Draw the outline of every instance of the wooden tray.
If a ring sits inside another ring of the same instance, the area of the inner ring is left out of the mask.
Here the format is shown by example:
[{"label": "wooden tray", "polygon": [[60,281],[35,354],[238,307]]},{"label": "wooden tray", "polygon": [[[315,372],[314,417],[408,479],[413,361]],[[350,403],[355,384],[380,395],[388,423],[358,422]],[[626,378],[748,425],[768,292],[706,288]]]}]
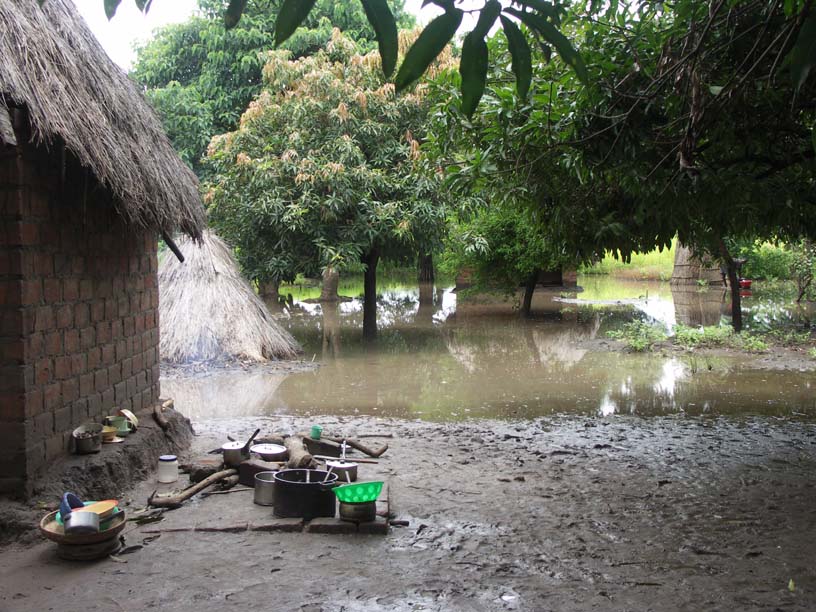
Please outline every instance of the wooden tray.
[{"label": "wooden tray", "polygon": [[60,544],[77,545],[81,545],[92,544],[105,541],[109,539],[114,538],[123,530],[127,522],[126,514],[124,511],[112,519],[111,522],[105,530],[94,534],[66,535],[64,531],[64,527],[56,521],[57,510],[48,514],[40,521],[39,528],[42,534],[47,538]]}]

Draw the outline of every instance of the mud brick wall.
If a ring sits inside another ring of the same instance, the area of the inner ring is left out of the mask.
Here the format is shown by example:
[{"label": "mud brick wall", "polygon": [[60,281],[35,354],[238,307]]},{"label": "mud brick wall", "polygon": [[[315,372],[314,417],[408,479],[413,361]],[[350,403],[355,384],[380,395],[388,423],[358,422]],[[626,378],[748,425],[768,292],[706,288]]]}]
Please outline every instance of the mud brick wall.
[{"label": "mud brick wall", "polygon": [[87,421],[99,421],[116,408],[140,409],[151,406],[159,398],[157,253],[157,234],[131,225],[118,214],[108,192],[58,145],[46,149],[29,145],[19,148],[2,145],[0,149],[0,492],[27,493],[29,483],[45,466],[68,453],[72,429]]}]

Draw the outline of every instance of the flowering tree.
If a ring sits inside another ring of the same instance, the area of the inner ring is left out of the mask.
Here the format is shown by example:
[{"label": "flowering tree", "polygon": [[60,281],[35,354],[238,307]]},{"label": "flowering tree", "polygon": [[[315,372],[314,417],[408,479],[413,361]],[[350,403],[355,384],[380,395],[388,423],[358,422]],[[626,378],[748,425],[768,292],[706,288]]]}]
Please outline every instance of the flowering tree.
[{"label": "flowering tree", "polygon": [[246,273],[255,280],[277,282],[293,279],[297,273],[313,274],[329,267],[339,270],[365,266],[364,333],[368,338],[376,335],[376,268],[380,259],[414,259],[418,253],[430,252],[440,241],[445,228],[446,212],[437,176],[420,154],[428,110],[422,85],[406,95],[395,96],[394,86],[384,82],[377,53],[359,56],[352,42],[336,32],[324,51],[292,62],[286,52],[271,52],[263,71],[264,89],[242,116],[239,130],[213,138],[206,161],[212,176],[206,187],[211,222],[235,247]]}]

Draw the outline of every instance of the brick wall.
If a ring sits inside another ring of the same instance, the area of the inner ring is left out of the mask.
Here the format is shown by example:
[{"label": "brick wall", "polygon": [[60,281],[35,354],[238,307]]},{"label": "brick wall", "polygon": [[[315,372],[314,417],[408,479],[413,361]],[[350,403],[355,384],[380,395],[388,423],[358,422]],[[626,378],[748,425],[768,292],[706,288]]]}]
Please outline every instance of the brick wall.
[{"label": "brick wall", "polygon": [[28,145],[21,150],[3,146],[0,155],[0,350],[0,490],[25,491],[25,483],[41,472],[44,466],[67,453],[72,429],[86,421],[98,421],[117,407],[136,411],[152,405],[159,396],[158,341],[157,240],[155,233],[131,226],[117,213],[108,193],[58,145],[46,150]]}]

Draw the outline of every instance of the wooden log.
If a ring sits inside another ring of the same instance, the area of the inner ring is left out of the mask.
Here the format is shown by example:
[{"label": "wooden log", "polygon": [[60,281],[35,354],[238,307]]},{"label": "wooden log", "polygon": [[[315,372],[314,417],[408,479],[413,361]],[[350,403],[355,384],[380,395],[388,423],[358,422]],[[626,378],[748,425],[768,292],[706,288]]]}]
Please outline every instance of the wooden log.
[{"label": "wooden log", "polygon": [[307,450],[301,437],[297,436],[290,436],[285,441],[285,445],[289,453],[289,459],[287,463],[287,468],[298,469],[312,469],[318,466],[312,455]]},{"label": "wooden log", "polygon": [[147,505],[154,507],[176,508],[181,507],[184,501],[217,482],[233,476],[237,476],[237,470],[233,469],[227,469],[216,473],[197,484],[184,490],[176,495],[168,496],[156,497],[156,490],[149,497]]},{"label": "wooden log", "polygon": [[318,439],[313,439],[307,433],[302,433],[297,435],[301,437],[308,451],[314,455],[321,455],[337,457],[341,457],[341,448],[339,444],[330,440],[324,438]]},{"label": "wooden log", "polygon": [[153,415],[154,419],[163,431],[167,431],[170,426],[169,422],[163,413],[163,405],[157,405],[153,408]]},{"label": "wooden log", "polygon": [[388,450],[388,444],[385,444],[378,449],[374,450],[358,441],[350,438],[341,438],[322,436],[333,442],[342,443],[344,439],[348,446],[357,450],[373,458],[377,458],[383,455]]},{"label": "wooden log", "polygon": [[239,483],[239,475],[235,475],[226,478],[220,481],[219,485],[218,485],[221,490],[226,490],[230,489]]}]

